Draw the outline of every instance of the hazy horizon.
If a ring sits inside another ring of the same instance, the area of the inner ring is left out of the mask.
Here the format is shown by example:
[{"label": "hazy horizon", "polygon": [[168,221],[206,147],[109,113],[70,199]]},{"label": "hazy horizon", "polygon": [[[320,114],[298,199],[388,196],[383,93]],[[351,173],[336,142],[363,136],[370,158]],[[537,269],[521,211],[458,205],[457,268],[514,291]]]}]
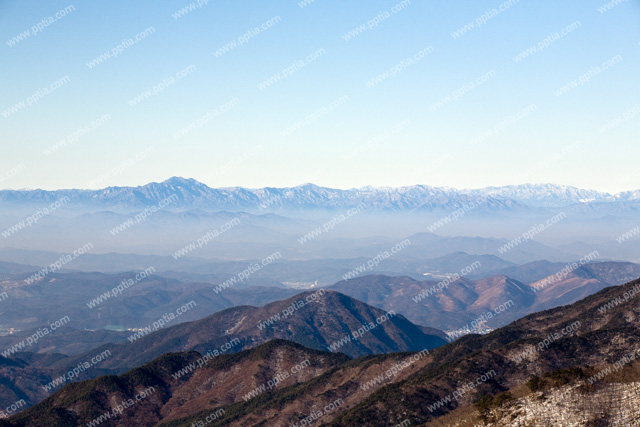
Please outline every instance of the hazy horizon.
[{"label": "hazy horizon", "polygon": [[[545,6],[520,0],[472,2],[462,7],[452,4],[429,4],[408,0],[368,2],[362,5],[303,0],[291,2],[254,3],[251,8],[201,1],[188,11],[183,4],[113,2],[108,4],[54,1],[38,7],[26,7],[24,3],[4,2],[0,8],[0,58],[10,66],[1,71],[0,125],[8,146],[0,162],[0,187],[53,189],[140,185],[172,176],[189,176],[212,187],[286,187],[311,182],[324,187],[401,186],[423,183],[439,187],[472,188],[517,184],[521,182],[551,182],[615,193],[639,188],[637,129],[639,86],[631,84],[640,68],[639,31],[640,4],[631,1],[603,11],[603,0],[573,1]],[[489,12],[501,5],[498,15]]]}]

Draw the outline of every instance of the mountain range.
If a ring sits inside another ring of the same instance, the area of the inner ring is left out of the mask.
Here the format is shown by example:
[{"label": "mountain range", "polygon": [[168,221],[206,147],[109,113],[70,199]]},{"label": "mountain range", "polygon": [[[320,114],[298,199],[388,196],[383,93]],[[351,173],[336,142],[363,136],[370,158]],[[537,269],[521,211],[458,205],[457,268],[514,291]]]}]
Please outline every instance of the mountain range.
[{"label": "mountain range", "polygon": [[[53,273],[29,284],[25,281],[42,267],[8,263],[0,264],[7,272],[0,272],[0,293],[12,301],[0,310],[0,320],[4,333],[0,338],[0,348],[11,348],[53,320],[68,316],[71,320],[54,336],[45,336],[31,346],[29,351],[54,351],[69,355],[81,353],[101,342],[119,342],[127,337],[120,330],[142,328],[189,301],[197,301],[197,305],[181,316],[179,322],[197,320],[219,311],[241,305],[259,306],[293,297],[302,291],[298,288],[282,285],[288,281],[302,281],[317,289],[323,286],[385,310],[394,310],[418,325],[427,325],[449,332],[459,331],[474,320],[504,303],[510,303],[509,309],[483,324],[483,328],[495,328],[533,312],[573,302],[608,286],[621,284],[640,276],[640,264],[595,260],[586,264],[540,261],[517,265],[493,256],[454,253],[436,259],[397,261],[347,280],[339,278],[367,259],[342,260],[280,261],[246,281],[217,292],[212,291],[247,266],[247,262],[211,261],[199,260],[185,271],[161,270],[161,264],[170,264],[162,257],[145,256],[128,258],[123,255],[95,255],[112,268],[116,266],[132,267],[141,266],[138,270],[116,273],[83,272],[67,270]],[[159,268],[143,278],[135,279],[151,264]],[[86,329],[103,331],[99,339],[95,333],[82,332]],[[131,284],[120,292],[113,293],[123,283]],[[121,261],[132,262],[124,266]]]},{"label": "mountain range", "polygon": [[[395,353],[349,359],[342,355],[310,349],[278,339],[232,355],[222,355],[203,363],[203,352],[168,353],[118,376],[111,375],[67,385],[40,403],[6,420],[0,421],[0,426],[25,426],[128,425],[133,422],[142,426],[264,426],[306,425],[321,419],[322,425],[375,427],[403,425],[466,426],[476,424],[496,426],[519,425],[549,425],[563,420],[564,425],[635,425],[640,419],[637,409],[637,397],[640,390],[640,362],[636,361],[640,342],[640,322],[635,299],[640,292],[640,279],[620,286],[610,287],[573,304],[533,314],[485,335],[471,335],[435,349],[411,353]],[[166,343],[181,343],[177,338]]]},{"label": "mountain range", "polygon": [[[385,311],[334,291],[317,290],[313,292],[304,292],[283,300],[272,302],[261,307],[242,305],[229,308],[195,321],[167,323],[166,327],[151,326],[125,332],[95,331],[60,330],[43,339],[40,347],[20,347],[17,352],[3,351],[8,357],[0,357],[0,396],[5,401],[24,399],[27,404],[37,403],[65,381],[46,388],[46,384],[101,354],[108,354],[99,364],[82,369],[75,375],[75,380],[93,378],[100,375],[117,374],[146,363],[166,353],[196,351],[203,355],[229,354],[252,348],[273,340],[287,340],[312,349],[356,357],[374,354],[428,350],[446,344],[447,336],[438,329],[415,325],[399,313]],[[12,337],[13,342],[24,342],[28,335]],[[84,345],[85,351],[76,351]]]},{"label": "mountain range", "polygon": [[640,204],[640,190],[612,194],[562,185],[548,184],[526,184],[522,185],[459,190],[447,187],[435,187],[424,185],[417,185],[402,187],[366,187],[344,190],[321,187],[313,184],[306,184],[294,187],[280,188],[269,187],[254,189],[240,187],[212,188],[193,179],[174,177],[165,181],[136,187],[110,187],[98,190],[77,189],[48,191],[42,190],[0,190],[0,201],[5,208],[28,204],[49,204],[68,197],[67,207],[72,208],[131,210],[152,206],[174,195],[178,198],[169,202],[170,209],[241,210],[265,212],[281,210],[332,210],[359,207],[370,210],[395,211],[458,209],[474,205],[478,211],[505,211],[520,210],[526,207],[562,207],[578,204],[603,203],[614,204],[627,203]]},{"label": "mountain range", "polygon": [[[572,303],[610,286],[620,285],[640,277],[640,263],[595,262],[583,265],[556,266],[547,271],[547,275],[539,262],[533,264],[538,267],[539,276],[530,276],[525,282],[501,274],[475,279],[463,277],[435,281],[431,280],[420,281],[407,277],[367,276],[339,282],[329,288],[385,310],[395,310],[403,314],[414,323],[431,326],[453,334],[455,338],[466,333],[490,330],[507,324],[528,314]],[[520,267],[525,273],[521,276],[515,268],[507,270],[521,279],[526,279],[527,272],[533,266],[525,265]],[[478,319],[483,320],[478,328],[470,327]],[[504,305],[506,309],[497,310]]]},{"label": "mountain range", "polygon": [[[161,255],[174,258],[161,263],[181,272],[185,263],[200,262],[189,258],[235,260],[259,259],[278,250],[288,260],[344,259],[361,257],[372,258],[408,237],[412,243],[385,264],[445,256],[455,252],[497,256],[506,261],[519,264],[545,259],[553,262],[577,259],[597,247],[604,258],[637,261],[640,250],[637,219],[640,211],[639,192],[630,192],[613,195],[559,185],[527,185],[468,190],[424,186],[364,188],[344,190],[326,188],[308,184],[296,187],[249,189],[239,187],[214,189],[192,179],[172,178],[163,182],[136,187],[114,187],[98,190],[0,190],[0,260],[36,265],[35,259],[46,258],[35,252],[70,252],[90,241],[94,247],[88,254],[72,261],[86,271],[122,271],[127,255],[142,260],[139,255]],[[126,253],[108,270],[109,263],[91,263],[95,254]],[[328,274],[325,283],[336,281],[336,275]],[[30,251],[17,257],[13,249]],[[203,241],[206,233],[214,233],[216,237]],[[381,274],[398,270],[379,270]]]}]

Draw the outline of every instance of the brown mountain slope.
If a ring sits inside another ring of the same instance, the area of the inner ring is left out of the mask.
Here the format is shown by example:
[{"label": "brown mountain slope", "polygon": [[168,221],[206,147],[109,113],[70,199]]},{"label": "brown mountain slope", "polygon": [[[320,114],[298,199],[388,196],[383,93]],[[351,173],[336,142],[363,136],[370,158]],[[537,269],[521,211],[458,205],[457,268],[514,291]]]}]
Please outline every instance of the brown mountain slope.
[{"label": "brown mountain slope", "polygon": [[39,404],[15,416],[8,421],[0,422],[1,426],[82,426],[92,423],[103,426],[152,426],[162,420],[170,420],[211,408],[238,402],[302,382],[308,381],[349,360],[345,355],[311,350],[287,341],[275,340],[256,348],[231,355],[224,355],[207,361],[197,352],[179,353],[169,353],[145,365],[118,376],[107,376],[68,385]]},{"label": "brown mountain slope", "polygon": [[[491,397],[509,390],[515,391],[534,376],[544,377],[543,382],[570,382],[581,374],[597,375],[601,366],[608,364],[614,365],[640,347],[640,279],[625,285],[609,288],[574,304],[531,315],[484,336],[471,335],[422,355],[410,354],[392,354],[358,359],[344,363],[307,382],[296,384],[271,392],[262,393],[247,401],[238,401],[235,393],[235,403],[227,404],[220,400],[199,412],[190,412],[187,417],[163,421],[166,426],[195,426],[215,410],[216,418],[206,426],[266,426],[302,425],[310,419],[332,426],[387,426],[424,424],[477,403],[485,415],[510,402],[510,396]],[[99,404],[101,394],[94,394],[95,386],[110,376],[95,380],[94,386],[82,389],[87,393],[70,400],[59,391],[56,405],[49,404],[51,398],[11,419],[9,425],[39,425],[36,416],[42,413],[63,417],[70,409]],[[149,378],[167,376],[168,368],[155,367],[144,375],[138,374],[116,390],[126,389],[128,394],[153,384]],[[247,379],[221,386],[218,396],[233,393],[236,387],[247,387]],[[142,406],[135,412],[148,417],[151,409]],[[173,393],[158,396],[164,406]],[[173,369],[194,361],[190,359],[175,365]],[[478,412],[471,408],[469,415],[474,417]]]},{"label": "brown mountain slope", "polygon": [[[434,362],[416,375],[392,387],[387,387],[373,394],[362,403],[337,417],[331,425],[345,426],[355,422],[364,426],[378,426],[381,419],[391,423],[399,421],[398,413],[418,424],[425,423],[447,413],[456,408],[469,405],[487,394],[494,395],[524,383],[532,376],[563,369],[585,366],[597,366],[616,362],[640,347],[640,279],[622,286],[608,288],[579,302],[528,316],[485,336],[469,336],[432,352]],[[476,381],[488,372],[492,372],[487,381]],[[471,382],[475,387],[466,387]]]},{"label": "brown mountain slope", "polygon": [[[410,377],[432,361],[427,351],[419,353],[399,353],[377,356],[369,356],[351,361],[308,382],[288,387],[252,400],[222,407],[224,414],[216,422],[206,425],[215,427],[228,426],[240,427],[249,426],[267,426],[282,427],[300,425],[320,425],[326,421],[330,421],[336,414],[353,407],[364,400],[373,392],[383,387]],[[157,427],[184,427],[196,425],[208,415],[211,411],[202,411],[185,418],[162,423]]]},{"label": "brown mountain slope", "polygon": [[640,276],[640,264],[620,262],[598,262],[580,266],[569,265],[557,274],[552,275],[530,284],[537,294],[535,303],[529,308],[530,312],[535,312],[561,305],[565,305],[595,293],[606,287],[626,283]]},{"label": "brown mountain slope", "polygon": [[[225,415],[211,426],[280,426],[301,424],[307,414],[316,414],[323,424],[334,426],[375,426],[418,425],[433,421],[457,408],[471,408],[467,414],[472,418],[466,425],[473,425],[482,421],[475,417],[479,414],[471,405],[484,397],[519,388],[533,376],[586,365],[597,366],[607,363],[613,363],[640,345],[640,312],[637,301],[623,301],[634,289],[640,299],[640,280],[624,286],[610,288],[575,304],[532,315],[485,336],[472,335],[433,351],[428,356],[402,370],[391,380],[382,383],[369,395],[363,390],[375,371],[383,375],[391,369],[383,362],[398,356],[394,355],[381,356],[367,363],[355,360],[310,382],[282,390],[261,400],[238,403],[224,407]],[[170,426],[189,426],[206,416],[204,412],[165,425]],[[481,400],[489,409],[507,396],[491,398]],[[555,380],[571,374],[553,374],[549,377]]]},{"label": "brown mountain slope", "polygon": [[[259,345],[273,339],[286,339],[314,349],[325,350],[332,346],[332,350],[344,353],[352,357],[401,351],[417,351],[434,348],[446,343],[440,331],[433,335],[426,334],[418,327],[399,314],[394,315],[337,292],[320,290],[315,292],[306,292],[289,299],[268,304],[262,307],[239,306],[221,311],[198,321],[179,324],[156,331],[131,342],[107,346],[112,355],[99,366],[103,369],[112,369],[116,373],[143,364],[167,352],[196,350],[204,354],[210,352],[233,352]],[[81,361],[87,358],[88,354],[78,356],[75,360]]]},{"label": "brown mountain slope", "polygon": [[[263,307],[234,307],[195,322],[184,323],[158,330],[140,338],[120,344],[108,344],[76,356],[56,359],[45,365],[25,361],[20,368],[10,367],[0,369],[4,379],[0,384],[0,393],[7,396],[7,403],[23,399],[26,403],[23,408],[37,403],[58,387],[47,392],[42,387],[58,376],[84,365],[98,354],[109,352],[108,356],[95,366],[84,369],[74,379],[88,379],[107,374],[117,374],[150,361],[164,353],[195,350],[203,354],[214,355],[236,352],[262,344],[273,339],[285,339],[319,350],[330,350],[356,356],[404,351],[418,351],[446,344],[446,336],[439,330],[414,325],[401,315],[393,315],[336,292],[320,290],[313,293],[307,292],[290,299],[269,304]],[[16,376],[22,380],[15,381]]]},{"label": "brown mountain slope", "polygon": [[[433,281],[417,281],[408,277],[391,277],[379,275],[375,276],[365,276],[338,283],[329,288],[387,310],[395,310],[417,324],[423,324],[450,332],[458,330],[464,327],[483,314],[511,300],[509,313],[515,315],[524,311],[534,302],[535,292],[529,287],[505,276],[497,276],[476,280],[469,280],[463,277],[455,280],[437,282]],[[508,323],[505,315],[493,320],[489,326],[497,327]]]},{"label": "brown mountain slope", "polygon": [[[423,324],[449,332],[453,332],[465,327],[482,315],[510,301],[508,310],[488,321],[487,325],[493,328],[503,326],[528,314],[563,305],[570,304],[595,293],[606,287],[620,285],[640,276],[640,264],[624,262],[596,262],[584,265],[570,263],[561,268],[554,264],[559,272],[532,283],[523,282],[501,275],[474,280],[464,277],[438,281],[418,281],[408,277],[391,277],[380,275],[365,276],[339,282],[329,288],[353,297],[374,306],[399,312],[416,324]],[[548,267],[542,271],[551,271]]]},{"label": "brown mountain slope", "polygon": [[[379,388],[367,396],[362,393],[363,385],[370,381],[357,375],[363,368],[356,360],[333,372],[328,372],[314,381],[281,391],[264,400],[237,404],[224,408],[227,415],[212,426],[235,425],[250,426],[267,425],[282,426],[301,421],[301,417],[293,417],[293,413],[304,414],[316,413],[340,398],[342,403],[327,413],[322,413],[322,423],[333,426],[397,426],[408,420],[412,425],[422,425],[449,413],[457,408],[469,408],[472,419],[466,426],[481,422],[475,418],[478,413],[471,405],[485,396],[493,396],[520,387],[533,376],[551,373],[550,378],[560,380],[569,374],[552,374],[560,370],[569,370],[577,367],[610,365],[640,347],[640,298],[640,280],[623,286],[608,288],[575,304],[531,315],[484,336],[473,335],[432,351],[429,357],[423,359],[417,370],[403,370],[392,383]],[[200,413],[169,426],[188,426],[205,414]],[[508,396],[490,398],[482,400],[489,408]],[[377,372],[386,369],[381,361],[377,361]]]}]

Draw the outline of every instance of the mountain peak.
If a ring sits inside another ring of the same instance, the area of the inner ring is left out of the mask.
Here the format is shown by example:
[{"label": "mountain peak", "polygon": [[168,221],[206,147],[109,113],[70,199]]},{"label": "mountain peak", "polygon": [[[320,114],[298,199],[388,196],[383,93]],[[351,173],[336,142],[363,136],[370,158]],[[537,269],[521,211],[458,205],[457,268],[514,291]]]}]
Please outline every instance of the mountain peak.
[{"label": "mountain peak", "polygon": [[185,178],[177,176],[175,176],[161,182],[160,184],[164,184],[174,186],[182,185],[183,186],[195,186],[193,185],[202,186],[206,186],[206,185],[192,178]]}]

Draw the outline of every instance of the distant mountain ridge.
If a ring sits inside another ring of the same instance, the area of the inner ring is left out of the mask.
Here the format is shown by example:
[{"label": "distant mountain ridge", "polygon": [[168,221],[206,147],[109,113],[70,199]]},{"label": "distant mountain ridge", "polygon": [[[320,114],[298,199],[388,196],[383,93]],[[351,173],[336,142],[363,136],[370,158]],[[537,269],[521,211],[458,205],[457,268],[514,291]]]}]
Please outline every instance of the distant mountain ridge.
[{"label": "distant mountain ridge", "polygon": [[[570,270],[555,263],[555,269],[548,270],[549,275],[526,283],[501,275],[472,279],[465,277],[437,282],[433,280],[420,281],[407,277],[390,277],[382,275],[370,275],[339,282],[328,288],[385,310],[394,309],[416,324],[423,324],[446,331],[458,331],[486,313],[495,310],[500,304],[509,304],[508,309],[486,322],[492,328],[503,326],[510,322],[532,313],[574,303],[607,287],[620,285],[640,277],[640,264],[621,262],[593,262]],[[530,266],[524,266],[525,277]],[[508,271],[518,274],[517,268]]]},{"label": "distant mountain ridge", "polygon": [[131,209],[155,205],[173,195],[177,195],[177,200],[173,200],[168,208],[191,209],[214,209],[266,211],[277,209],[346,209],[364,205],[366,209],[387,210],[430,210],[467,208],[471,206],[478,210],[505,211],[530,207],[560,207],[583,203],[640,203],[640,190],[612,194],[562,185],[548,184],[530,184],[474,189],[459,189],[421,185],[398,187],[364,187],[345,190],[322,187],[312,184],[283,188],[268,187],[251,189],[241,187],[213,188],[195,180],[178,177],[173,177],[160,183],[154,182],[139,187],[110,187],[98,190],[71,189],[50,191],[40,190],[0,190],[0,201],[4,204],[39,204],[52,203],[65,197],[69,197],[68,207],[89,206],[93,208]]}]

